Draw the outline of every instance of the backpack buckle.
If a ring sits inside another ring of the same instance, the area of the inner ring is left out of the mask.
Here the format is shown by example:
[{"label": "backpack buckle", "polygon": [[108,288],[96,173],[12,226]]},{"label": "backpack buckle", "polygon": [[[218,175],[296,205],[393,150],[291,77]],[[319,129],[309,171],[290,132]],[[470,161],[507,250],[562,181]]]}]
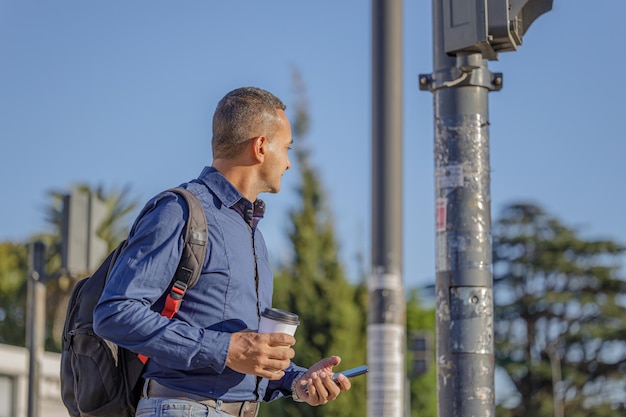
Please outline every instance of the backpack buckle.
[{"label": "backpack buckle", "polygon": [[181,300],[183,297],[188,287],[186,283],[179,280],[177,280],[172,286],[170,293],[170,295],[173,299],[177,300]]},{"label": "backpack buckle", "polygon": [[173,285],[168,295],[165,300],[165,304],[161,313],[162,315],[171,319],[178,311],[184,295],[189,285],[181,281],[176,281]]}]

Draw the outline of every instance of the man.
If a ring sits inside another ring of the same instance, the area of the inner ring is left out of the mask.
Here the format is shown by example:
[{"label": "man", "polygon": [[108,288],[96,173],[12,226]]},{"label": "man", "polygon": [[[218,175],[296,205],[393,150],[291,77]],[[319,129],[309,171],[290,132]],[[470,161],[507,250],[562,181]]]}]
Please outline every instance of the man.
[{"label": "man", "polygon": [[198,197],[206,213],[209,235],[206,260],[198,283],[187,292],[179,312],[170,320],[160,315],[166,293],[179,261],[183,245],[183,231],[189,212],[184,202],[172,192],[159,194],[147,203],[132,227],[127,246],[116,263],[94,314],[94,329],[102,337],[150,358],[144,372],[146,382],[137,411],[137,415],[174,417],[186,415],[230,416],[255,416],[260,402],[287,396],[314,406],[326,403],[351,387],[349,379],[340,374],[334,383],[332,368],[341,361],[337,355],[323,359],[307,370],[292,363],[294,337],[281,333],[257,334],[260,313],[272,303],[273,279],[263,236],[257,226],[264,213],[264,203],[256,197],[263,192],[277,193],[280,189],[282,174],[291,167],[288,152],[292,143],[290,123],[285,113],[286,106],[277,97],[261,89],[249,87],[232,90],[219,103],[214,114],[212,146],[214,159],[211,167],[205,167],[198,179],[182,185]]}]

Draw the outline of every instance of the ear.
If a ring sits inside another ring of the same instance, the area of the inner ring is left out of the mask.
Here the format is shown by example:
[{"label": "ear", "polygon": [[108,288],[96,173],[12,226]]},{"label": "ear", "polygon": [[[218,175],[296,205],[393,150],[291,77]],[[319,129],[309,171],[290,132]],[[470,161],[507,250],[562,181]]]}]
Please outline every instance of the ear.
[{"label": "ear", "polygon": [[251,152],[254,159],[259,162],[263,162],[266,156],[268,151],[269,141],[266,136],[263,135],[256,138],[253,142]]}]

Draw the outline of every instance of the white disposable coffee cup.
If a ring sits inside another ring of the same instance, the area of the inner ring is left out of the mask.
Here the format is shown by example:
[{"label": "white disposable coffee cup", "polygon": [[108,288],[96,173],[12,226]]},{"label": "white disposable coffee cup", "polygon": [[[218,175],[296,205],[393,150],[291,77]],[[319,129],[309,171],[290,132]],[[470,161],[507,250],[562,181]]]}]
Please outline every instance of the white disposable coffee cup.
[{"label": "white disposable coffee cup", "polygon": [[295,334],[297,327],[300,323],[297,314],[274,308],[266,308],[261,315],[259,326],[258,333],[285,333],[292,336]]}]

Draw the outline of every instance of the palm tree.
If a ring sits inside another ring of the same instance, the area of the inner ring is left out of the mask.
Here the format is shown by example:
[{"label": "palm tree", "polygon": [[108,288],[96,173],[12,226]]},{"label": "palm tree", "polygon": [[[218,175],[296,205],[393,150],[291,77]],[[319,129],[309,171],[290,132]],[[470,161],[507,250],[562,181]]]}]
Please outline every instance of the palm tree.
[{"label": "palm tree", "polygon": [[[128,230],[127,216],[137,208],[137,201],[129,199],[130,187],[126,186],[120,190],[114,188],[106,189],[101,185],[93,189],[84,183],[73,186],[72,193],[82,193],[87,194],[101,202],[105,209],[104,215],[96,230],[96,235],[107,244],[107,254],[111,251],[127,236]],[[62,332],[66,309],[71,291],[78,280],[82,279],[86,275],[72,276],[62,272],[50,275],[55,278],[48,281],[47,286],[47,313],[52,319],[48,326],[50,333],[47,343],[47,349],[58,350],[60,346],[60,336]],[[61,271],[61,256],[63,221],[64,216],[63,209],[65,199],[67,194],[53,190],[49,194],[51,199],[50,203],[45,209],[46,219],[52,226],[53,233],[35,236],[37,240],[42,240],[47,246],[47,271]]]}]

